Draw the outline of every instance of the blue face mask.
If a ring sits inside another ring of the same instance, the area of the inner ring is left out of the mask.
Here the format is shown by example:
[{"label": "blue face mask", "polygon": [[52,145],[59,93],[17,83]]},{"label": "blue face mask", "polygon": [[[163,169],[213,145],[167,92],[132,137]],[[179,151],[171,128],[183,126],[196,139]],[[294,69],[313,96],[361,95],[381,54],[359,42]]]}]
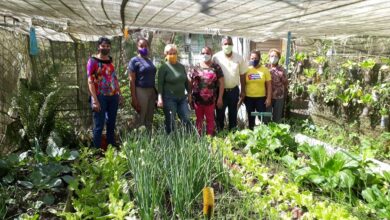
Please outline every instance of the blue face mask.
[{"label": "blue face mask", "polygon": [[260,60],[250,60],[249,63],[249,65],[254,67],[258,66]]}]

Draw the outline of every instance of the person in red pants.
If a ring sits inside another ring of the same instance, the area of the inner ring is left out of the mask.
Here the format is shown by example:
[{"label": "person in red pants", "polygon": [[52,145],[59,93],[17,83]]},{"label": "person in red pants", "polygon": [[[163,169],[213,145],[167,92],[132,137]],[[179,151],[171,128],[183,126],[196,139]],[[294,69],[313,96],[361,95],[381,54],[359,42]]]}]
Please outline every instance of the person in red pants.
[{"label": "person in red pants", "polygon": [[197,64],[189,69],[189,73],[188,74],[190,82],[192,86],[192,99],[193,103],[190,103],[195,110],[196,118],[196,127],[198,131],[199,135],[202,135],[202,130],[203,126],[204,118],[206,119],[206,130],[207,134],[213,136],[215,133],[215,118],[214,120],[215,104],[220,109],[223,105],[224,79],[222,70],[220,66],[212,61],[212,49],[206,46],[201,51],[201,61]]}]

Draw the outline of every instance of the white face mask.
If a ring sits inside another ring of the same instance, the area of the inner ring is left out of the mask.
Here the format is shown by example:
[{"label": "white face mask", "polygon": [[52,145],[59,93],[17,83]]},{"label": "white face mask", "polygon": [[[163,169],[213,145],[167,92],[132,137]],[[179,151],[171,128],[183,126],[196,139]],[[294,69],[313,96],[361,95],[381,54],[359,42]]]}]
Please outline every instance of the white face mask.
[{"label": "white face mask", "polygon": [[269,59],[271,64],[275,65],[276,64],[278,63],[279,59],[278,57],[270,57],[270,59]]},{"label": "white face mask", "polygon": [[231,45],[223,45],[222,48],[225,54],[227,55],[231,53],[232,51],[233,46]]},{"label": "white face mask", "polygon": [[211,59],[211,55],[207,54],[203,54],[202,56],[201,54],[201,60],[202,62],[206,62],[210,60]]}]

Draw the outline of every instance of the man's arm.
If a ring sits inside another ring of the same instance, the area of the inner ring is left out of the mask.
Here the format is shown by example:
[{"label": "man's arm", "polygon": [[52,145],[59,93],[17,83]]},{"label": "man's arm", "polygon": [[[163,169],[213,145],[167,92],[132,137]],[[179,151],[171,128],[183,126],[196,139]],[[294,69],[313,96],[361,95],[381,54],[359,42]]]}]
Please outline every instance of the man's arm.
[{"label": "man's arm", "polygon": [[242,98],[246,96],[246,91],[245,93],[246,89],[246,75],[245,73],[241,75],[240,76],[240,80],[241,90],[240,97],[242,97]]}]

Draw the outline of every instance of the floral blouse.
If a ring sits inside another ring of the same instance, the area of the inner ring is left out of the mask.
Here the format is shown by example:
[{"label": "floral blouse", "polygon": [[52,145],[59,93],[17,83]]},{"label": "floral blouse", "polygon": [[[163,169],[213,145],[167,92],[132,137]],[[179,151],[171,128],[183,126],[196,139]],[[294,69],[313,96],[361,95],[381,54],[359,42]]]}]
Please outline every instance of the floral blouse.
[{"label": "floral blouse", "polygon": [[272,82],[272,99],[282,99],[287,91],[286,92],[287,79],[284,68],[282,66],[278,65],[275,67],[271,67],[271,65],[267,64],[267,66],[269,69],[271,74]]},{"label": "floral blouse", "polygon": [[101,60],[92,56],[88,61],[87,68],[87,75],[90,80],[94,83],[95,87],[96,95],[102,94],[106,96],[111,96],[119,93],[119,86],[118,81],[114,67],[111,60]]},{"label": "floral blouse", "polygon": [[189,77],[191,78],[192,86],[192,93],[193,101],[199,104],[206,105],[210,105],[215,103],[218,92],[218,79],[224,76],[221,68],[218,64],[214,63],[208,68],[202,68],[199,64],[189,69]]}]

